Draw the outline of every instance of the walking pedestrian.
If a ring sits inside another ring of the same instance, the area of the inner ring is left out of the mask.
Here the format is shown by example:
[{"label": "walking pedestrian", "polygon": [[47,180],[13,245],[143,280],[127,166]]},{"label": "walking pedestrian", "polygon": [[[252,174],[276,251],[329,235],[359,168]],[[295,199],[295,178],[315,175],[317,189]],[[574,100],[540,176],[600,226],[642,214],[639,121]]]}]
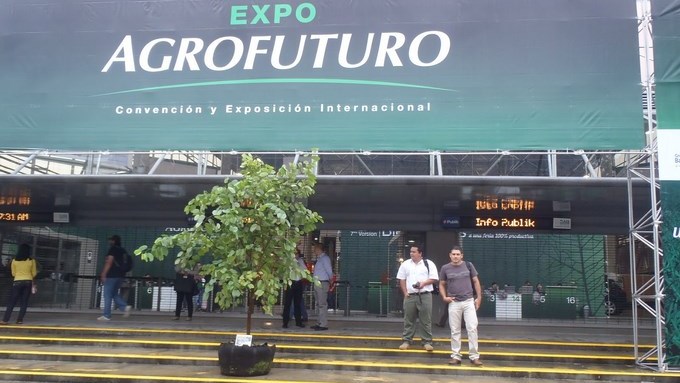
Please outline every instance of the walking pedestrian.
[{"label": "walking pedestrian", "polygon": [[112,304],[115,301],[117,308],[123,312],[125,317],[129,316],[132,308],[122,297],[119,292],[124,280],[125,274],[132,269],[132,258],[122,246],[120,235],[114,235],[108,238],[110,246],[100,276],[100,280],[103,287],[104,303],[103,315],[96,319],[100,321],[110,321]]}]

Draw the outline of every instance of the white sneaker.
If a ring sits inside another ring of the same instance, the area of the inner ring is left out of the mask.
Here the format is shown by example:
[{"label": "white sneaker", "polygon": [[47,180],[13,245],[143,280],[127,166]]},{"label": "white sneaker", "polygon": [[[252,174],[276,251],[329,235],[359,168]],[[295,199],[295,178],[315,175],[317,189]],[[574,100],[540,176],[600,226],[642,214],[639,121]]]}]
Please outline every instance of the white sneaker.
[{"label": "white sneaker", "polygon": [[427,344],[424,344],[424,349],[429,352],[433,351],[434,350],[433,346],[429,343],[425,343]]},{"label": "white sneaker", "polygon": [[126,318],[130,316],[131,310],[132,309],[131,305],[127,305],[124,310],[123,318],[124,317]]},{"label": "white sneaker", "polygon": [[407,350],[409,348],[410,344],[409,342],[403,342],[399,347],[400,350]]},{"label": "white sneaker", "polygon": [[110,321],[111,319],[104,316],[101,316],[96,319],[99,321]]}]

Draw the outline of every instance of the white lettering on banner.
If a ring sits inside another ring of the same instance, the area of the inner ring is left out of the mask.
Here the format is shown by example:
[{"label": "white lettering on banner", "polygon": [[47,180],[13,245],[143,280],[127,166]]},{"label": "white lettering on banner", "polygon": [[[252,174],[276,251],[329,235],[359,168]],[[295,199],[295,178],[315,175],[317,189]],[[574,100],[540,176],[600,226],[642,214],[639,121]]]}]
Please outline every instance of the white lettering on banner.
[{"label": "white lettering on banner", "polygon": [[673,230],[673,238],[680,239],[680,227],[674,227]]},{"label": "white lettering on banner", "polygon": [[168,107],[129,107],[119,105],[114,108],[116,114],[121,115],[140,115],[163,114],[203,114],[203,108],[199,106],[195,107],[191,105],[185,106],[184,105]]},{"label": "white lettering on banner", "polygon": [[393,103],[387,104],[366,104],[358,105],[336,104],[334,105],[320,104],[319,110],[323,113],[352,112],[367,112],[371,113],[380,112],[431,112],[431,103],[428,103],[422,104],[397,104]]},{"label": "white lettering on banner", "polygon": [[[192,71],[208,70],[218,72],[233,69],[243,61],[242,70],[252,70],[261,60],[257,57],[262,57],[276,70],[287,70],[295,68],[303,61],[306,51],[311,51],[314,58],[312,68],[317,69],[323,68],[326,57],[329,53],[329,41],[341,38],[339,50],[333,55],[337,64],[346,69],[356,69],[364,66],[371,62],[374,67],[402,67],[406,58],[410,64],[419,67],[431,67],[442,63],[449,55],[451,48],[451,39],[446,33],[439,31],[425,31],[415,36],[410,42],[402,32],[367,33],[363,57],[358,62],[350,63],[348,56],[354,41],[358,40],[352,33],[336,34],[322,34],[300,35],[297,44],[297,53],[295,59],[289,64],[281,63],[281,52],[292,51],[291,47],[284,47],[287,36],[283,35],[271,36],[250,36],[247,46],[241,38],[234,36],[222,36],[206,44],[202,38],[180,38],[175,55],[164,55],[157,59],[152,54],[159,50],[167,51],[168,47],[173,48],[178,44],[175,38],[163,37],[152,40],[144,44],[137,58],[133,46],[133,35],[126,35],[122,40],[102,69],[103,73],[109,72],[115,64],[122,63],[124,72],[136,72],[138,68],[145,72],[183,71],[186,67]],[[422,58],[420,49],[425,39],[438,46],[436,55],[427,61]],[[228,58],[227,62],[215,63],[216,52],[222,53],[218,56]],[[309,41],[316,41],[315,48]],[[407,48],[407,55],[402,51]],[[230,43],[226,47],[223,43]]]},{"label": "white lettering on banner", "polygon": [[204,114],[214,116],[223,113],[241,115],[284,113],[291,114],[299,114],[310,113],[317,110],[324,114],[335,113],[391,113],[395,112],[402,113],[427,113],[432,110],[431,103],[422,104],[371,104],[357,105],[337,104],[333,105],[281,104],[228,104],[221,106],[207,105],[203,106],[193,105],[161,105],[153,106],[117,105],[113,108],[115,115],[167,115],[192,114],[197,115]]}]

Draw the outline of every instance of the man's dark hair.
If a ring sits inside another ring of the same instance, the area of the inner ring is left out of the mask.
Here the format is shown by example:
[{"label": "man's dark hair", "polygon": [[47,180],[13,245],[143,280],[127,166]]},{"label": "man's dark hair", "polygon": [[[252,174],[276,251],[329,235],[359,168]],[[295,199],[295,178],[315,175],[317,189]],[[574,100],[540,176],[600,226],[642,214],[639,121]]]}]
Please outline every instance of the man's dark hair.
[{"label": "man's dark hair", "polygon": [[31,251],[31,247],[27,244],[24,243],[19,246],[17,252],[15,259],[17,261],[24,261],[28,259],[30,259]]},{"label": "man's dark hair", "polygon": [[313,246],[318,248],[323,252],[327,252],[328,250],[328,246],[326,244],[317,242]]},{"label": "man's dark hair", "polygon": [[107,239],[113,241],[114,245],[117,246],[121,246],[121,237],[118,235],[113,235]]},{"label": "man's dark hair", "polygon": [[422,244],[418,243],[412,243],[410,246],[410,248],[416,248],[418,252],[422,254],[424,251],[424,246]]},{"label": "man's dark hair", "polygon": [[451,248],[450,252],[454,252],[452,251],[457,250],[461,252],[462,255],[464,253],[461,246],[456,245]]}]

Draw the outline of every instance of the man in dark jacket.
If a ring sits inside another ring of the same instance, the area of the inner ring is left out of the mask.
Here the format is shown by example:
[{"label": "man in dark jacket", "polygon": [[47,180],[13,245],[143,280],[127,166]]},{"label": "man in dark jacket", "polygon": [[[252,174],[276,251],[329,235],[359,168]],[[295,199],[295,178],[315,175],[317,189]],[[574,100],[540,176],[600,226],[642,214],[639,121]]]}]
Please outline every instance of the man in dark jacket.
[{"label": "man in dark jacket", "polygon": [[193,314],[193,294],[198,291],[197,283],[195,278],[196,274],[194,271],[178,269],[176,275],[174,286],[175,291],[177,296],[175,314],[174,320],[179,320],[182,307],[185,302],[187,309],[187,321],[191,321]]},{"label": "man in dark jacket", "polygon": [[104,306],[103,315],[97,318],[97,320],[104,321],[111,321],[111,309],[112,303],[114,300],[119,310],[123,311],[124,317],[128,317],[132,307],[120,296],[119,291],[124,280],[126,271],[121,267],[126,263],[127,251],[121,246],[121,237],[116,234],[108,238],[110,245],[100,277],[101,283],[103,288],[104,302]]}]

